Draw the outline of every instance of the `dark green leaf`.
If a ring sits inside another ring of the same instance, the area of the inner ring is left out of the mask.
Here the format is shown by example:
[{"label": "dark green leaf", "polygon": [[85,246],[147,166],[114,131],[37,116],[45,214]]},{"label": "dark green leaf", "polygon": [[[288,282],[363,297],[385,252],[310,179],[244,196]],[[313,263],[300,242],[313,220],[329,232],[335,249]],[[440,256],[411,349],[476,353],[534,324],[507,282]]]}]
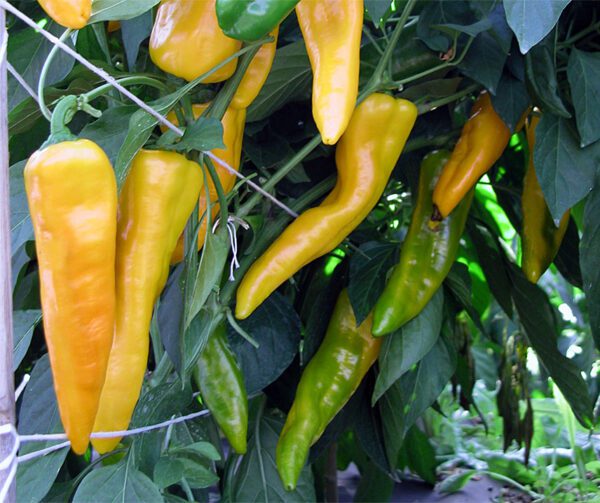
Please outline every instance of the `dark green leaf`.
[{"label": "dark green leaf", "polygon": [[94,0],[92,7],[92,14],[88,23],[94,23],[111,20],[125,20],[134,18],[148,11],[157,4],[161,0],[137,0],[134,2],[127,0]]},{"label": "dark green leaf", "polygon": [[178,482],[182,479],[184,471],[184,465],[180,460],[167,457],[161,457],[155,465],[153,479],[156,485],[159,489],[163,489]]},{"label": "dark green leaf", "polygon": [[497,89],[496,94],[492,96],[492,102],[495,110],[511,131],[513,131],[523,115],[523,114],[530,104],[530,99],[525,84],[521,81],[505,72],[500,80]]},{"label": "dark green leaf", "polygon": [[[475,31],[479,33],[479,28],[487,29],[483,25],[478,25],[467,1],[461,0],[449,2],[426,2],[424,7],[419,16],[419,20],[417,26],[417,33],[419,38],[432,50],[442,52],[446,52],[450,47],[450,37],[440,31],[440,27],[447,26],[453,31],[468,31],[471,25],[475,25]],[[489,26],[486,21],[482,21],[488,28]]]},{"label": "dark green leaf", "polygon": [[489,32],[485,32],[480,34],[476,37],[464,58],[459,67],[463,74],[480,83],[493,94],[495,94],[508,55],[503,49],[495,36]]},{"label": "dark green leaf", "polygon": [[554,260],[554,263],[561,274],[567,281],[578,288],[583,289],[583,283],[580,265],[580,240],[577,226],[573,218],[570,218],[569,223],[558,252]]},{"label": "dark green leaf", "polygon": [[366,463],[362,463],[360,467],[360,480],[353,501],[355,503],[371,503],[375,501],[391,501],[394,487],[394,483],[387,473],[379,468],[374,462],[367,458]]},{"label": "dark green leaf", "polygon": [[474,295],[471,275],[467,266],[460,262],[455,262],[452,267],[450,272],[444,282],[450,290],[459,303],[466,311],[472,320],[484,334],[485,330],[483,326],[478,312],[473,305],[473,300]]},{"label": "dark green leaf", "polygon": [[221,456],[214,446],[210,443],[203,441],[199,441],[191,444],[179,447],[172,448],[168,449],[171,454],[193,454],[198,455],[213,461],[217,461],[221,460]]},{"label": "dark green leaf", "polygon": [[33,331],[42,318],[42,314],[40,310],[28,310],[24,311],[13,311],[13,372],[17,369],[27,352],[33,335]]},{"label": "dark green leaf", "polygon": [[380,371],[376,383],[372,398],[373,405],[385,393],[387,389],[411,368],[415,364],[428,354],[436,342],[441,330],[444,298],[443,291],[439,289],[418,316],[393,333],[385,337],[380,351],[379,360]]},{"label": "dark green leaf", "polygon": [[561,13],[571,0],[503,0],[507,20],[509,25],[515,34],[519,43],[520,49],[523,54],[527,53],[530,49],[544,38],[552,29],[557,23]]},{"label": "dark green leaf", "polygon": [[29,211],[23,176],[23,170],[25,166],[25,161],[21,161],[9,167],[10,210],[11,242],[11,251],[13,254],[27,241],[33,240],[33,229]]},{"label": "dark green leaf", "polygon": [[454,493],[459,491],[478,473],[477,470],[466,470],[455,473],[451,475],[445,479],[436,487],[439,492],[444,493]]},{"label": "dark green leaf", "polygon": [[150,35],[153,25],[153,18],[151,10],[143,14],[129,20],[125,20],[121,22],[122,39],[129,70],[136,71],[136,63],[141,43]]},{"label": "dark green leaf", "polygon": [[184,264],[180,262],[173,270],[163,291],[156,313],[156,317],[161,340],[169,357],[178,373],[182,374],[180,347],[180,333],[184,307],[183,298],[183,290],[181,284],[181,276],[184,269]]},{"label": "dark green leaf", "polygon": [[596,169],[600,162],[600,144],[594,144],[584,149],[580,149],[576,131],[570,121],[553,115],[547,114],[541,118],[536,130],[536,141],[534,151],[534,161],[535,169],[549,209],[554,219],[558,222],[566,210],[573,206],[590,192],[593,186]]},{"label": "dark green leaf", "polygon": [[200,116],[193,124],[186,128],[183,136],[180,141],[174,145],[175,150],[189,151],[191,150],[206,151],[225,148],[223,141],[223,127],[220,120],[213,118],[208,118]]},{"label": "dark green leaf", "polygon": [[179,458],[184,467],[184,475],[191,488],[198,489],[206,488],[216,484],[219,480],[219,477],[200,462],[189,458]]},{"label": "dark green leaf", "polygon": [[365,0],[365,7],[374,23],[378,27],[381,20],[387,12],[391,6],[392,0]]},{"label": "dark green leaf", "polygon": [[600,102],[600,53],[583,52],[573,47],[569,56],[567,72],[573,103],[575,109],[577,126],[581,140],[580,145],[583,148],[600,139],[600,110],[598,106]]},{"label": "dark green leaf", "polygon": [[407,432],[403,448],[406,452],[409,468],[427,482],[432,485],[436,483],[436,472],[437,464],[435,456],[435,452],[427,436],[418,427],[414,426]]}]

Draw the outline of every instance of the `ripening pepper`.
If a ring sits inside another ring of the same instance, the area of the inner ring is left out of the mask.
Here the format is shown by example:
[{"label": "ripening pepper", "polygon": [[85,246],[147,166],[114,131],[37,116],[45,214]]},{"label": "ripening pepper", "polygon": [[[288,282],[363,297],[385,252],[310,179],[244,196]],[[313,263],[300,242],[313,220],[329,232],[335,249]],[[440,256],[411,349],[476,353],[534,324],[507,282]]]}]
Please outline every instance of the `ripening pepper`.
[{"label": "ripening pepper", "polygon": [[307,210],[288,226],[284,231],[252,265],[237,288],[236,318],[243,319],[247,317],[278,287],[308,263],[332,251],[364,220],[380,199],[417,117],[417,107],[405,99],[395,99],[389,95],[374,93],[357,106],[346,131],[336,148],[337,182],[332,192],[318,207]]},{"label": "ripening pepper", "polygon": [[540,118],[533,115],[527,128],[527,137],[529,148],[529,160],[524,182],[521,202],[522,202],[523,223],[522,232],[522,269],[527,279],[532,283],[536,283],[555,258],[568,226],[570,211],[567,210],[556,227],[546,202],[535,171],[533,156],[535,141],[535,129]]},{"label": "ripening pepper", "polygon": [[248,405],[246,390],[242,374],[234,356],[227,344],[226,331],[225,325],[221,323],[211,335],[193,370],[193,377],[201,393],[202,399],[234,450],[239,454],[245,454],[247,445]]},{"label": "ripening pepper", "polygon": [[507,145],[511,135],[510,130],[494,110],[489,94],[483,91],[475,102],[472,108],[470,117],[464,127],[457,143],[448,162],[444,168],[433,193],[433,201],[435,205],[434,219],[439,220],[447,217],[477,182],[492,166],[499,159]]},{"label": "ripening pepper", "polygon": [[399,263],[394,267],[384,290],[373,309],[373,334],[379,336],[393,332],[420,313],[440,286],[447,275],[455,259],[475,189],[469,191],[449,217],[440,222],[434,228],[429,224],[433,208],[432,193],[435,185],[449,158],[448,151],[436,151],[426,156],[421,165],[418,193],[408,232],[402,245]]},{"label": "ripening pepper", "polygon": [[348,124],[357,100],[360,62],[360,45],[362,33],[364,4],[362,0],[329,0],[325,1],[301,0],[296,7],[296,13],[306,46],[314,77],[313,82],[312,109],[315,122],[325,144],[332,145],[338,141]]},{"label": "ripening pepper", "polygon": [[67,28],[78,29],[85,27],[91,15],[92,0],[38,0],[39,4],[48,15],[57,23]]},{"label": "ripening pepper", "polygon": [[[246,110],[229,107],[222,118],[224,149],[215,149],[210,152],[238,171],[240,166],[242,146],[246,115]],[[204,189],[200,192],[199,205],[199,216],[202,220],[198,232],[198,249],[200,250],[204,243],[208,221],[203,216],[207,209],[206,190]],[[213,163],[225,194],[229,193],[235,185],[236,176],[214,161]],[[219,211],[218,195],[212,179],[208,176],[207,182],[210,195],[212,219],[216,216]],[[184,239],[181,235],[171,260],[172,264],[180,262],[184,255]],[[208,107],[209,103],[192,105],[194,118],[198,118]],[[178,124],[175,114],[170,112],[167,117],[171,122]]]},{"label": "ripening pepper", "polygon": [[281,23],[292,11],[299,0],[216,0],[216,13],[219,24],[225,34],[232,38],[244,41],[256,41],[263,37]]},{"label": "ripening pepper", "polygon": [[[215,0],[162,0],[157,13],[150,39],[149,50],[152,61],[162,70],[190,81],[202,75],[231,56],[241,48],[241,42],[228,37],[222,32],[218,24],[215,12]],[[202,81],[206,83],[214,83],[226,80],[234,73],[237,66],[237,57],[223,66]]]},{"label": "ripening pepper", "polygon": [[[111,349],[108,367],[94,428],[94,432],[118,431],[127,429],[140,392],[147,364],[149,345],[149,331],[154,304],[167,280],[171,255],[199,196],[203,179],[200,166],[181,155],[173,152],[141,150],[134,159],[119,198],[117,228],[115,277],[116,281],[116,312],[113,344]],[[118,443],[121,438],[97,439],[91,440],[98,453],[110,452]]]},{"label": "ripening pepper", "polygon": [[82,455],[87,448],[98,406],[113,337],[115,314],[115,279],[114,275],[117,208],[117,188],[114,173],[108,158],[99,146],[88,140],[58,142],[40,150],[30,157],[24,171],[25,185],[36,242],[44,330],[51,366],[61,420],[73,450]]},{"label": "ripening pepper", "polygon": [[273,42],[262,45],[257,53],[252,60],[243,77],[231,101],[231,107],[238,109],[247,109],[253,101],[257,97],[265,82],[271,69],[275,55],[279,28],[277,26],[269,35],[274,38]]},{"label": "ripening pepper", "polygon": [[369,369],[378,357],[382,339],[374,338],[371,333],[371,314],[358,328],[347,291],[343,290],[339,296],[324,339],[317,352],[310,361],[302,374],[293,403],[281,433],[276,449],[276,465],[286,491],[295,489],[301,471],[308,457],[310,447],[318,441],[327,426],[353,395]]}]

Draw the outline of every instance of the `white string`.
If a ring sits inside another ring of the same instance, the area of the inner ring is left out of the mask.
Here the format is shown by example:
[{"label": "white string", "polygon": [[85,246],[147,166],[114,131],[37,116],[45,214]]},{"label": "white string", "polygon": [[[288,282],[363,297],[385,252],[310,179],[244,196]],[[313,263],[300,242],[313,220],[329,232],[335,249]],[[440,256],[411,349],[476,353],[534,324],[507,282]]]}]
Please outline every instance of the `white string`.
[{"label": "white string", "polygon": [[11,63],[7,61],[7,68],[9,72],[34,100],[37,102],[39,101],[37,94],[28,84],[20,74],[16,70]]},{"label": "white string", "polygon": [[7,494],[15,478],[17,469],[17,453],[20,446],[20,439],[13,424],[9,423],[0,425],[0,435],[10,434],[13,441],[13,445],[10,452],[0,463],[0,470],[4,470],[8,469],[10,470],[5,480],[3,485],[0,489],[0,502],[6,501]]},{"label": "white string", "polygon": [[[94,65],[56,37],[36,24],[35,21],[24,14],[5,0],[0,0],[0,7],[10,12],[34,29],[84,66],[107,82],[142,109],[152,116],[159,122],[179,136],[183,136],[183,130],[178,127],[125,88],[104,70]],[[243,175],[233,168],[227,163],[208,151],[203,151],[202,153],[247,184],[253,189],[271,201],[286,212],[295,218],[298,216],[295,212],[259,186],[251,180]]]},{"label": "white string", "polygon": [[70,441],[66,441],[59,444],[54,445],[43,449],[34,451],[30,453],[23,455],[17,457],[17,462],[20,463],[26,462],[33,459],[44,456],[50,453],[66,448],[70,447]]},{"label": "white string", "polygon": [[[230,265],[230,270],[229,281],[235,281],[234,271],[240,267],[240,265],[237,256],[237,252],[238,246],[235,222],[239,223],[246,231],[251,227],[244,220],[234,215],[229,215],[227,221],[227,228],[229,236],[232,253],[232,259]],[[214,233],[219,223],[219,218],[217,218],[213,226],[212,231]]]},{"label": "white string", "polygon": [[20,384],[17,388],[15,392],[15,401],[18,400],[18,399],[24,390],[30,379],[30,375],[29,374],[25,374]]}]

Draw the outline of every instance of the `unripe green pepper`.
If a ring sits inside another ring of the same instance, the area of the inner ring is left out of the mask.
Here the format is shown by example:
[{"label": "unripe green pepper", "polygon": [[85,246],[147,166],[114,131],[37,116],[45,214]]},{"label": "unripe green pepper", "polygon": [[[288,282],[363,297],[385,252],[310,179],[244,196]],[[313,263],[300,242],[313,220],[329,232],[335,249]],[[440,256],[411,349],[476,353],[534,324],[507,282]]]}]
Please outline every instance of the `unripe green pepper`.
[{"label": "unripe green pepper", "polygon": [[245,454],[247,446],[248,403],[243,377],[233,354],[227,345],[225,324],[221,324],[211,335],[193,370],[193,377],[200,391],[203,400],[234,450],[239,454]]},{"label": "unripe green pepper", "polygon": [[421,165],[419,186],[416,203],[408,232],[402,246],[400,260],[393,270],[384,290],[376,304],[373,313],[373,334],[379,336],[391,333],[419,314],[440,286],[447,275],[455,259],[475,189],[470,190],[451,214],[439,223],[430,221],[433,209],[432,193],[440,175],[450,156],[448,151],[436,151],[426,156]]}]

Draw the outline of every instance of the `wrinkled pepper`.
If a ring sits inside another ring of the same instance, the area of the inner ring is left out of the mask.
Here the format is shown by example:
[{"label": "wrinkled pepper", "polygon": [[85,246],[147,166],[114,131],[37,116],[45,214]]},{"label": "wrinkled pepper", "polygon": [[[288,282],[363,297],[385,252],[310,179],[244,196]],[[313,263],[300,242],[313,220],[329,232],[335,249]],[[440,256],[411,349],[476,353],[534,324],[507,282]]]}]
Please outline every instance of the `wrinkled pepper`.
[{"label": "wrinkled pepper", "polygon": [[92,0],[38,0],[39,4],[52,20],[61,25],[67,28],[78,29],[85,27],[91,15]]},{"label": "wrinkled pepper", "polygon": [[[210,152],[238,171],[240,166],[242,146],[244,132],[246,113],[245,109],[238,110],[230,106],[226,111],[222,120],[224,149],[215,149]],[[203,248],[208,222],[206,218],[202,218],[207,209],[206,192],[204,188],[199,195],[199,216],[202,220],[198,232],[198,249]],[[213,162],[214,166],[225,194],[229,193],[235,185],[236,176],[217,163]],[[210,195],[212,219],[214,219],[219,211],[218,195],[212,180],[209,175],[207,181]],[[181,235],[171,260],[172,264],[180,262],[184,255],[184,239]],[[193,110],[194,118],[198,118],[208,107],[209,103],[203,104],[193,104]],[[175,114],[171,112],[167,117],[171,122],[178,124]]]},{"label": "wrinkled pepper", "polygon": [[470,117],[464,127],[457,143],[448,162],[444,168],[433,193],[433,200],[435,207],[433,219],[438,220],[447,217],[477,182],[493,165],[500,157],[507,145],[511,135],[510,130],[495,111],[488,92],[484,92],[479,95],[472,108]]},{"label": "wrinkled pepper", "polygon": [[338,173],[338,180],[332,192],[318,207],[307,210],[288,226],[284,231],[252,265],[237,288],[236,318],[243,319],[247,317],[278,287],[308,263],[332,251],[364,220],[380,199],[417,117],[417,108],[413,103],[375,92],[357,106],[346,131],[336,148],[335,156]]},{"label": "wrinkled pepper", "polygon": [[252,60],[243,77],[231,101],[231,107],[238,109],[247,109],[253,101],[257,97],[265,82],[271,69],[275,55],[279,29],[277,26],[269,35],[274,38],[273,42],[262,45],[257,53]]},{"label": "wrinkled pepper", "polygon": [[343,290],[339,296],[322,344],[305,369],[301,377],[292,406],[289,412],[276,448],[276,465],[286,491],[295,489],[301,471],[308,457],[310,447],[318,441],[327,426],[352,396],[368,371],[378,357],[382,339],[374,338],[371,333],[371,314],[358,328],[347,291]]},{"label": "wrinkled pepper", "polygon": [[535,129],[540,118],[533,115],[527,128],[527,137],[529,148],[529,160],[524,182],[521,202],[522,202],[523,223],[522,230],[522,269],[527,279],[535,284],[553,261],[559,249],[568,226],[570,211],[566,211],[557,228],[554,222],[546,202],[535,171],[533,155],[535,142]]},{"label": "wrinkled pepper", "polygon": [[227,36],[244,41],[256,41],[263,37],[281,23],[293,10],[299,0],[216,0],[216,13],[220,27]]},{"label": "wrinkled pepper", "polygon": [[87,448],[99,402],[113,339],[115,315],[115,279],[114,275],[117,208],[117,188],[114,173],[108,158],[99,146],[88,140],[78,140],[58,143],[39,150],[30,157],[24,171],[25,186],[34,230],[39,271],[43,323],[61,420],[73,450],[82,455]]},{"label": "wrinkled pepper", "polygon": [[433,229],[430,223],[430,217],[433,209],[432,194],[434,187],[450,156],[447,151],[436,151],[426,156],[421,165],[418,192],[408,232],[402,245],[399,263],[394,267],[384,290],[373,309],[373,334],[379,336],[393,332],[420,313],[440,286],[447,275],[456,257],[475,189],[469,191],[449,217],[440,222]]},{"label": "wrinkled pepper", "polygon": [[202,399],[237,454],[245,454],[247,445],[248,403],[243,376],[234,356],[227,344],[226,331],[225,325],[221,323],[211,335],[193,370],[193,378],[201,393]]},{"label": "wrinkled pepper", "polygon": [[325,1],[301,0],[296,7],[296,13],[306,46],[313,73],[312,111],[315,122],[325,144],[332,145],[338,141],[348,124],[357,100],[360,62],[360,45],[362,33],[364,4],[362,0],[331,0]]},{"label": "wrinkled pepper", "polygon": [[[140,150],[134,159],[119,198],[116,247],[116,311],[114,335],[106,377],[94,426],[95,432],[118,431],[127,429],[140,392],[147,364],[149,345],[149,331],[154,305],[166,282],[169,271],[169,262],[176,244],[197,201],[203,182],[202,172],[199,165],[174,152]],[[96,439],[91,440],[98,453],[110,452],[118,443],[120,438]]]},{"label": "wrinkled pepper", "polygon": [[[149,50],[152,61],[162,70],[190,81],[202,75],[241,49],[241,42],[228,37],[222,32],[218,24],[215,11],[215,0],[162,0],[158,10],[150,38]],[[234,73],[237,66],[237,58],[226,64],[204,79],[203,83],[214,83],[226,80]]]}]

